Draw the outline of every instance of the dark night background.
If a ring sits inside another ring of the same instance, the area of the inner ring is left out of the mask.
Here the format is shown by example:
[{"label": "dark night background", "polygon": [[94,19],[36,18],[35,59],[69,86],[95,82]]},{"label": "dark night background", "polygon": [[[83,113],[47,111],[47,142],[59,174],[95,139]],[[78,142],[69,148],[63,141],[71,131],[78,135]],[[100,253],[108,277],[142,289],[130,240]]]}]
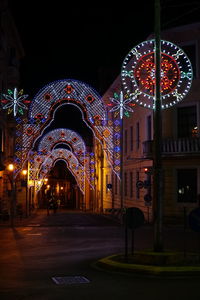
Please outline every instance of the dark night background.
[{"label": "dark night background", "polygon": [[[45,85],[54,80],[69,78],[80,80],[92,86],[101,94],[108,88],[120,72],[121,67],[123,60],[129,51],[136,45],[146,39],[148,35],[154,31],[154,0],[141,1],[106,2],[96,1],[91,3],[86,1],[82,2],[68,1],[38,1],[10,0],[10,6],[12,14],[15,20],[25,52],[25,56],[21,63],[21,87],[32,97]],[[171,0],[161,1],[161,13],[162,29],[199,21],[200,7],[199,1]]]}]

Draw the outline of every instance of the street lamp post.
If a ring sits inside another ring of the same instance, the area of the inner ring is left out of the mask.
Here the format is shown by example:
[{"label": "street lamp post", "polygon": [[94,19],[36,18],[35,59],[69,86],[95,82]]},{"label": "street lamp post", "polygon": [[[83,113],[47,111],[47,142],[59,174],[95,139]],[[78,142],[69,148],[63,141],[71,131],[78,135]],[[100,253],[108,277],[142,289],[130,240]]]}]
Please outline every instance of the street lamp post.
[{"label": "street lamp post", "polygon": [[[0,99],[1,104],[2,102],[3,109],[7,110],[7,114],[12,114],[13,116],[14,127],[16,128],[16,118],[18,114],[22,116],[24,113],[24,109],[28,110],[26,104],[31,102],[25,99],[29,96],[23,94],[23,90],[22,88],[19,92],[16,86],[13,90],[9,89],[8,88],[7,94],[3,94],[4,99]],[[16,192],[15,181],[14,166],[13,164],[9,164],[8,168],[9,174],[8,176],[10,181],[11,187],[11,195],[10,212],[11,226],[14,226],[14,220],[16,201]],[[13,152],[15,152],[16,148],[16,131],[14,134]],[[17,164],[16,167],[16,172],[17,170]]]},{"label": "street lamp post", "polygon": [[124,147],[124,141],[123,137],[124,125],[123,117],[121,118],[121,122],[120,139],[120,146],[121,150],[120,163],[120,199],[121,211],[123,210],[124,206],[124,198],[123,200],[124,194],[124,184],[123,175],[124,177],[123,170],[123,161],[124,149],[123,145]]},{"label": "street lamp post", "polygon": [[154,196],[154,218],[155,222],[154,227],[154,251],[158,252],[163,250],[163,238],[162,234],[163,212],[162,213],[163,208],[162,185],[163,187],[162,180],[163,180],[162,175],[162,130],[161,109],[162,101],[160,88],[161,84],[161,80],[160,76],[161,70],[161,52],[160,29],[160,0],[155,0],[155,63],[156,67],[155,70],[156,74],[155,95],[154,121],[154,149],[153,153],[154,153],[153,159],[154,179],[153,183],[154,187],[153,186]]},{"label": "street lamp post", "polygon": [[14,227],[14,221],[16,205],[16,201],[15,186],[14,168],[14,166],[13,164],[9,164],[7,168],[9,173],[8,172],[8,176],[10,183],[11,187],[11,191],[10,208],[10,223],[11,227]]},{"label": "street lamp post", "polygon": [[22,186],[25,186],[25,197],[26,217],[28,217],[29,208],[28,197],[28,193],[27,178],[27,170],[25,169],[22,170],[23,177],[23,181],[24,185]]}]

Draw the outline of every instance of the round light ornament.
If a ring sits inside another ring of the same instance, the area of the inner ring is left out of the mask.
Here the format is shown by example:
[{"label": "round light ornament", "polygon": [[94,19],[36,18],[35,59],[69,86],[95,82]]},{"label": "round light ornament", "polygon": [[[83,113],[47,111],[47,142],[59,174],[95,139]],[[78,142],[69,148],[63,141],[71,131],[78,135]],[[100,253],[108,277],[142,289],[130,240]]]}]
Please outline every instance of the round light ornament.
[{"label": "round light ornament", "polygon": [[[147,108],[154,109],[156,80],[155,47],[155,40],[149,40],[141,43],[131,50],[123,61],[121,73],[123,88],[124,86],[125,91],[132,100],[138,104]],[[162,100],[162,109],[169,108],[181,101],[186,96],[190,89],[192,82],[193,75],[191,63],[189,59],[182,49],[170,42],[161,40],[161,42],[160,89]]]}]

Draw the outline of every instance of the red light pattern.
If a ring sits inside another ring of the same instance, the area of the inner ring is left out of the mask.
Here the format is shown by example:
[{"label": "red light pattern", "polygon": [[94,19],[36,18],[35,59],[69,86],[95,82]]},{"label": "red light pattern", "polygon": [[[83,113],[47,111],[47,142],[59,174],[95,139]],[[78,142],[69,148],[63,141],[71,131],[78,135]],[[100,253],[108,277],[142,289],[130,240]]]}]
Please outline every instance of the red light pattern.
[{"label": "red light pattern", "polygon": [[64,90],[67,94],[71,94],[74,90],[74,88],[69,84],[67,84]]},{"label": "red light pattern", "polygon": [[[151,96],[155,95],[154,94],[156,82],[155,71],[154,53],[152,52],[141,57],[135,69],[135,76],[136,82],[138,86],[142,92]],[[180,71],[178,66],[174,58],[166,54],[162,53],[161,58],[161,91],[162,95],[167,95],[167,94],[172,92],[176,87],[180,78]]]},{"label": "red light pattern", "polygon": [[50,101],[52,98],[51,94],[47,93],[44,95],[44,99],[47,101]]}]

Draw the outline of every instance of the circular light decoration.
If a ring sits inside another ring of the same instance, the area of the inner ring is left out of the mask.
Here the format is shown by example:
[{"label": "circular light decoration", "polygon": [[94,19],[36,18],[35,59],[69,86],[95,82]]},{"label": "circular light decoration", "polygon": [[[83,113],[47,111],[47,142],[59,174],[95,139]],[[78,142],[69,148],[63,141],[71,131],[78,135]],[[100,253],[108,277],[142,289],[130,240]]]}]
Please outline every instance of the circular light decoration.
[{"label": "circular light decoration", "polygon": [[[127,94],[138,104],[148,108],[154,109],[156,79],[155,72],[155,40],[149,40],[143,42],[132,49],[123,61],[121,74],[122,78],[122,83]],[[161,40],[161,57],[160,88],[162,100],[162,108],[168,108],[174,105],[183,99],[188,92],[191,86],[193,75],[191,63],[184,51],[173,43],[167,41]]]}]

